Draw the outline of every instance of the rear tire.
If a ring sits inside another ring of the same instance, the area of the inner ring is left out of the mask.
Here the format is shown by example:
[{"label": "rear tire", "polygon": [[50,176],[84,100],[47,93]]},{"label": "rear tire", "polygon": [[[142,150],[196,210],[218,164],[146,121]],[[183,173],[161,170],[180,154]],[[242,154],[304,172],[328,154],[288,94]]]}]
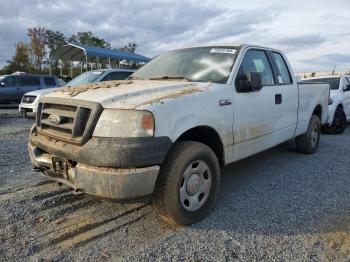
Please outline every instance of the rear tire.
[{"label": "rear tire", "polygon": [[322,127],[322,131],[327,134],[339,134],[343,133],[346,127],[347,121],[346,115],[342,107],[338,106],[335,111],[333,121],[331,125],[327,124]]},{"label": "rear tire", "polygon": [[320,138],[321,128],[321,123],[319,117],[316,115],[312,115],[308,128],[306,133],[297,137],[296,138],[295,143],[296,141],[296,147],[297,151],[306,154],[313,154],[317,150]]},{"label": "rear tire", "polygon": [[153,205],[161,217],[168,223],[174,225],[188,225],[198,221],[208,215],[213,207],[218,194],[220,181],[220,170],[218,160],[214,152],[207,146],[198,142],[188,141],[184,141],[175,144],[161,167],[154,194]]}]

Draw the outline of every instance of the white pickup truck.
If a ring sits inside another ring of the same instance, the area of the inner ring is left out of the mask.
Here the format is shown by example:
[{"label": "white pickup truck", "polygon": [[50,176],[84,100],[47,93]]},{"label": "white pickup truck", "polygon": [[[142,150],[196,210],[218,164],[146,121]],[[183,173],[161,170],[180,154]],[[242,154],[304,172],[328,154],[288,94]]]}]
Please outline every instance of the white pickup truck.
[{"label": "white pickup truck", "polygon": [[256,46],[243,45],[239,46],[211,46],[180,49],[159,55],[132,75],[128,80],[105,82],[61,89],[43,96],[40,101],[35,124],[30,131],[29,151],[34,170],[40,171],[52,180],[69,185],[76,191],[100,197],[122,201],[136,201],[149,198],[161,217],[171,224],[186,225],[195,222],[207,215],[213,206],[219,190],[220,172],[221,167],[257,153],[291,139],[295,139],[297,151],[308,154],[315,153],[319,143],[321,125],[327,122],[329,91],[329,84],[298,84],[284,54],[277,50]]},{"label": "white pickup truck", "polygon": [[348,122],[350,122],[350,76],[339,76],[329,75],[331,76],[326,76],[311,78],[306,79],[301,82],[306,83],[328,83],[330,86],[329,114],[329,118],[327,123],[323,127],[322,125],[322,129],[325,133],[332,134],[339,134],[343,133],[346,128]]}]

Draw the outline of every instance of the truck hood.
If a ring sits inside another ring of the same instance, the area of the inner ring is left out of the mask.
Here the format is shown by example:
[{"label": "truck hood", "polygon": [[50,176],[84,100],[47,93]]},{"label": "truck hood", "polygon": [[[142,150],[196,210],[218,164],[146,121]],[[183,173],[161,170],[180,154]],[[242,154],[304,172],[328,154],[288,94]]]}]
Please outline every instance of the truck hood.
[{"label": "truck hood", "polygon": [[48,88],[44,89],[41,89],[29,92],[24,95],[36,96],[40,96],[57,90],[59,88]]},{"label": "truck hood", "polygon": [[157,81],[153,80],[124,80],[120,81],[112,81],[89,84],[72,87],[62,88],[50,93],[46,94],[45,97],[66,98],[83,100],[97,102],[101,104],[105,108],[132,109],[140,107],[144,107],[151,104],[161,102],[167,99],[174,99],[178,97],[204,91],[212,83],[204,83],[168,80],[161,80]]}]

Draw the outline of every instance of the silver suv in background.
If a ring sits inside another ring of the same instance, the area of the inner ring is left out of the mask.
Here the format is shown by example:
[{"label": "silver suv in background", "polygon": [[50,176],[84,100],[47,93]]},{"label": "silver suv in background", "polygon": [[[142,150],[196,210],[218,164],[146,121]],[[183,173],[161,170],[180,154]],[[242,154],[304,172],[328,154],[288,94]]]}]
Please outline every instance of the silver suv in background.
[{"label": "silver suv in background", "polygon": [[26,74],[24,75],[9,75],[4,77],[0,79],[0,103],[19,103],[25,93],[32,91],[50,88],[59,87],[60,83],[58,78],[54,76],[38,75],[32,75]]},{"label": "silver suv in background", "polygon": [[[101,69],[99,70],[95,70],[86,72],[80,75],[68,82],[65,86],[67,87],[71,86],[75,86],[90,83],[95,83],[105,81],[119,80],[123,80],[130,76],[135,70],[129,69]],[[23,97],[20,105],[19,106],[19,112],[25,116],[27,112],[31,112],[36,113],[39,99],[41,96],[51,92],[55,91],[59,88],[52,88],[50,89],[44,89],[26,93]]]}]

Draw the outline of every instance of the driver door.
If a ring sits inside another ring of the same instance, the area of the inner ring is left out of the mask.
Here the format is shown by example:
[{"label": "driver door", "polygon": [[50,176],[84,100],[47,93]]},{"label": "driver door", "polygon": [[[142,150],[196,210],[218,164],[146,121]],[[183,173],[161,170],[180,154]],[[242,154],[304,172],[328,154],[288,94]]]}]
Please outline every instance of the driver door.
[{"label": "driver door", "polygon": [[[233,156],[235,161],[264,150],[280,143],[290,138],[295,130],[285,130],[285,126],[288,125],[284,120],[284,116],[285,106],[283,94],[285,86],[279,85],[277,81],[277,74],[273,69],[272,58],[269,58],[267,51],[258,49],[249,49],[245,53],[235,80],[235,86],[236,92],[234,95],[234,143]],[[260,73],[262,80],[262,89],[244,92],[239,91],[238,86],[239,81],[244,81],[249,73]],[[297,107],[294,112],[289,112],[297,116]],[[297,91],[295,93],[297,97]]]}]

